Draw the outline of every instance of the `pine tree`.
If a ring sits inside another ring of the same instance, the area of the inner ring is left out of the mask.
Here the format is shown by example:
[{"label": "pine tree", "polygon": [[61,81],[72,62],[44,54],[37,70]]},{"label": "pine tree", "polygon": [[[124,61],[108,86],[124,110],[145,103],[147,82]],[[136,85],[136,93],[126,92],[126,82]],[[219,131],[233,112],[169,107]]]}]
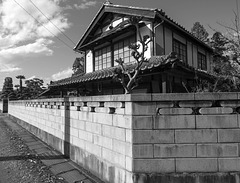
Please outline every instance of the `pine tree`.
[{"label": "pine tree", "polygon": [[205,28],[203,27],[204,26],[199,23],[201,22],[195,22],[191,30],[191,33],[196,37],[201,40],[201,41],[206,42],[209,35]]}]

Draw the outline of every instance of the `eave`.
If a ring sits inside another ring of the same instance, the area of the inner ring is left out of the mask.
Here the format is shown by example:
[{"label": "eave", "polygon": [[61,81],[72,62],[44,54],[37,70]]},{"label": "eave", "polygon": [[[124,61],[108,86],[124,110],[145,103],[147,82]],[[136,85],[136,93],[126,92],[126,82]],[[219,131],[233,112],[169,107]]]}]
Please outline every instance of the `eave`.
[{"label": "eave", "polygon": [[[162,71],[161,72],[173,69],[178,69],[189,73],[196,74],[200,77],[205,79],[209,79],[213,77],[213,76],[204,71],[196,70],[195,68],[183,63],[178,59],[177,58],[171,59],[166,59],[166,56],[154,56],[150,58],[148,62],[143,63],[143,64],[140,69],[140,73],[142,74],[146,72],[151,72],[154,70],[158,72]],[[94,81],[99,81],[109,79],[113,79],[116,73],[116,69],[120,69],[119,65],[114,67],[112,67],[101,70],[96,71],[82,75],[78,75],[67,78],[57,81],[53,82],[50,86],[52,88],[70,85],[75,84],[82,84]],[[129,70],[131,74],[132,73],[134,72],[136,65],[137,64],[130,64],[126,65],[127,70]]]},{"label": "eave", "polygon": [[91,35],[91,33],[94,28],[105,13],[113,13],[120,14],[128,16],[140,16],[144,18],[145,20],[160,21],[164,20],[164,22],[172,26],[178,30],[179,30],[188,36],[193,40],[201,45],[205,48],[212,52],[213,52],[213,49],[205,43],[198,39],[182,26],[180,25],[171,18],[168,16],[166,14],[163,10],[146,8],[135,7],[118,5],[108,4],[103,4],[103,5],[98,12],[90,24],[80,40],[79,40],[78,44],[74,47],[74,51],[80,52],[80,48],[84,47],[82,46],[88,44],[86,41]]}]

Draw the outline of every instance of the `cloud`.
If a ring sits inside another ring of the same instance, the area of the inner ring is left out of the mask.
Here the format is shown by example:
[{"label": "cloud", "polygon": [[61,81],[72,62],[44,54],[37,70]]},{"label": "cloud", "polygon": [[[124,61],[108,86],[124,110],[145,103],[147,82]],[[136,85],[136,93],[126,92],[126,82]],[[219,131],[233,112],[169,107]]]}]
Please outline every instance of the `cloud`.
[{"label": "cloud", "polygon": [[6,64],[1,64],[0,67],[0,73],[8,73],[15,72],[21,70],[21,68],[14,66],[16,65]]},{"label": "cloud", "polygon": [[52,55],[53,51],[52,50],[48,48],[48,44],[49,45],[53,43],[53,41],[45,39],[39,38],[41,39],[37,39],[34,43],[24,44],[26,45],[17,46],[5,49],[0,50],[0,58],[5,58],[10,59],[14,57],[21,56],[29,56],[39,54],[48,55]]},{"label": "cloud", "polygon": [[[43,54],[47,56],[51,55],[53,51],[50,47],[53,42],[52,39],[60,34],[60,31],[51,23],[52,21],[60,30],[64,31],[71,26],[66,16],[63,12],[63,8],[59,4],[64,0],[40,0],[15,0],[10,1],[8,0],[2,0],[0,3],[0,11],[1,15],[0,20],[0,61],[2,57],[10,59],[20,55],[25,56]],[[36,8],[31,2],[32,2],[45,14],[45,17],[40,11],[39,12]],[[48,21],[46,15],[51,22]]]},{"label": "cloud", "polygon": [[78,4],[74,4],[74,7],[79,10],[82,9],[86,9],[90,7],[91,6],[95,6],[97,3],[97,1],[94,1],[82,0],[82,4],[81,2],[78,6]]},{"label": "cloud", "polygon": [[64,70],[59,72],[52,75],[52,78],[54,81],[62,79],[69,77],[72,77],[70,76],[74,73],[73,72],[71,68],[68,68]]}]

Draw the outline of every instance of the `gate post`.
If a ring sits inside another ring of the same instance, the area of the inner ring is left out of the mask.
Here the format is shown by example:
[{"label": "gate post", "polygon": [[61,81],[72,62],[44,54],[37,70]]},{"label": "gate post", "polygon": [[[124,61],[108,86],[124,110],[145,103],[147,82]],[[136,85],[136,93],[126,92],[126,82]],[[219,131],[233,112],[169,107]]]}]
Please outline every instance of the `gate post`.
[{"label": "gate post", "polygon": [[3,99],[3,113],[8,113],[8,99]]}]

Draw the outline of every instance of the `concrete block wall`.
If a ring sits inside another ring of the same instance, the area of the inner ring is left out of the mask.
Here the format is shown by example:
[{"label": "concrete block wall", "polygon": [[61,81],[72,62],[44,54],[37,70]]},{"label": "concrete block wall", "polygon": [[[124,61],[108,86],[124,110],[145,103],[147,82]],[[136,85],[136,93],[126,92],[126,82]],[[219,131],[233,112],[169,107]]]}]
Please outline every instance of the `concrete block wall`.
[{"label": "concrete block wall", "polygon": [[[231,172],[240,172],[240,155],[239,151],[240,135],[240,125],[239,121],[240,93],[200,93],[198,94],[145,94],[123,95],[99,96],[58,99],[48,99],[25,101],[11,101],[9,107],[9,114],[19,119],[21,124],[60,151],[70,156],[73,160],[99,177],[105,182],[128,183],[140,181],[146,176],[149,182],[155,183],[167,180],[176,182],[178,178],[182,180],[201,183],[205,180],[204,176],[217,175],[211,179],[221,182],[221,176],[230,181],[235,180],[234,176],[228,176]],[[191,176],[184,178],[186,174]]]},{"label": "concrete block wall", "polygon": [[62,98],[56,99],[49,99],[18,101],[11,101],[9,107],[9,114],[15,117],[20,124],[49,144],[63,153],[70,156],[70,158],[99,177],[105,182],[117,182],[121,183],[126,182],[132,183],[132,143],[131,132],[132,120],[131,115],[125,114],[125,96],[103,96],[101,97]]},{"label": "concrete block wall", "polygon": [[133,119],[133,129],[132,133],[133,139],[133,172],[144,173],[190,173],[203,172],[212,173],[239,172],[240,168],[239,164],[240,160],[239,146],[240,140],[240,125],[239,121],[240,95],[237,93],[205,93],[201,94],[153,94],[150,102],[131,102],[131,106]]}]

